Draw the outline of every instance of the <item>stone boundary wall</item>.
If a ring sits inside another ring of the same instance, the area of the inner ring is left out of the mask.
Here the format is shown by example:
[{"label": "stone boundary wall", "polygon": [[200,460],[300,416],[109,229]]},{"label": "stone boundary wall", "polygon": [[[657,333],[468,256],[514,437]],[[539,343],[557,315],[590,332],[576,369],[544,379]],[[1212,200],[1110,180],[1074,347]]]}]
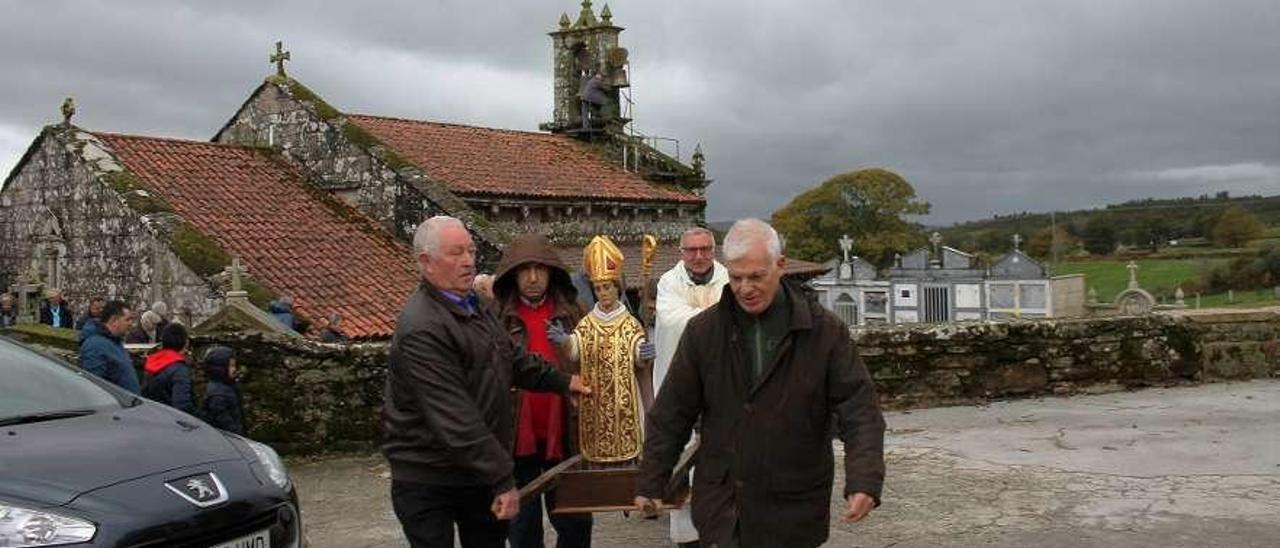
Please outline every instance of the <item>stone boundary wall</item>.
[{"label": "stone boundary wall", "polygon": [[1280,377],[1280,306],[1265,309],[1180,311],[1147,316],[903,326],[853,330],[859,353],[876,380],[883,406],[890,408],[954,404],[1013,397],[1110,391],[1176,383]]},{"label": "stone boundary wall", "polygon": [[[861,356],[876,381],[883,407],[891,409],[978,402],[1006,398],[1121,390],[1146,386],[1256,378],[1280,377],[1280,309],[1193,311],[1137,317],[887,326],[851,330]],[[379,418],[386,364],[386,342],[341,346],[255,335],[221,335],[195,339],[196,356],[212,343],[236,347],[238,361],[247,368],[242,383],[250,435],[289,453],[372,447],[380,438]]]}]

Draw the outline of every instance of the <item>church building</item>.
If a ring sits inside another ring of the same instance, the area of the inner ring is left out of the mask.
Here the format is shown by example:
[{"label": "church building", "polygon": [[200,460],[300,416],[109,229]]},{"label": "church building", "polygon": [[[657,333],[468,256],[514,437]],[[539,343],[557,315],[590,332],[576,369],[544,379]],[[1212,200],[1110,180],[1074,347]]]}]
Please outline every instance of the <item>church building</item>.
[{"label": "church building", "polygon": [[[657,148],[630,126],[628,58],[607,5],[598,15],[587,0],[575,19],[564,14],[551,34],[554,78],[553,118],[538,131],[490,128],[358,113],[336,108],[285,71],[289,55],[279,43],[271,59],[277,68],[207,142],[119,134],[75,127],[73,104],[64,105],[64,122],[44,128],[6,179],[0,193],[0,284],[32,304],[42,288],[61,288],[75,310],[83,310],[93,296],[120,298],[136,305],[165,300],[189,326],[209,317],[222,305],[228,286],[226,268],[237,258],[247,267],[249,296],[261,305],[276,297],[292,297],[297,315],[313,319],[340,312],[348,335],[358,339],[389,337],[399,305],[418,281],[410,247],[413,229],[424,219],[440,213],[460,218],[470,227],[480,249],[481,269],[495,262],[503,245],[515,234],[541,231],[553,240],[568,265],[581,265],[582,247],[594,234],[608,234],[629,257],[639,258],[641,237],[650,233],[660,240],[653,277],[676,264],[679,236],[686,228],[704,223],[706,177],[700,148],[686,162]],[[629,260],[628,285],[640,284],[639,260]]]}]

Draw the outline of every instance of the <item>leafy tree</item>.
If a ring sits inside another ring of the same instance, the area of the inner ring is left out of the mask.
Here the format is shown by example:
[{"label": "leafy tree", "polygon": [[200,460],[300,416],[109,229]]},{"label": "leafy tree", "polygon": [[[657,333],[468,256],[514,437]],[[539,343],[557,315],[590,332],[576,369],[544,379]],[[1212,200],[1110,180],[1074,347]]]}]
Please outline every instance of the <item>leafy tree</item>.
[{"label": "leafy tree", "polygon": [[1090,218],[1082,235],[1083,243],[1086,250],[1093,255],[1107,255],[1115,251],[1118,236],[1110,215],[1098,215]]},{"label": "leafy tree", "polygon": [[1211,237],[1215,244],[1226,247],[1241,247],[1248,241],[1262,237],[1266,228],[1255,216],[1239,205],[1234,205],[1225,209],[1216,221],[1211,232]]},{"label": "leafy tree", "polygon": [[1066,258],[1080,243],[1079,239],[1072,235],[1064,228],[1059,226],[1054,233],[1054,228],[1046,227],[1036,232],[1029,241],[1026,249],[1027,253],[1035,257],[1043,259],[1051,258],[1055,255],[1060,258]]},{"label": "leafy tree", "polygon": [[839,174],[793,198],[791,202],[773,213],[772,224],[786,239],[788,256],[814,261],[823,261],[838,255],[838,239],[846,234],[855,239],[855,249],[859,255],[882,265],[896,251],[902,251],[924,242],[920,226],[903,218],[907,215],[924,215],[930,211],[930,203],[919,200],[912,185],[896,173],[884,169],[872,168]]},{"label": "leafy tree", "polygon": [[1141,220],[1140,231],[1144,239],[1137,242],[1139,245],[1145,243],[1149,245],[1152,252],[1156,252],[1162,247],[1176,234],[1175,222],[1162,213],[1153,214],[1147,215]]}]

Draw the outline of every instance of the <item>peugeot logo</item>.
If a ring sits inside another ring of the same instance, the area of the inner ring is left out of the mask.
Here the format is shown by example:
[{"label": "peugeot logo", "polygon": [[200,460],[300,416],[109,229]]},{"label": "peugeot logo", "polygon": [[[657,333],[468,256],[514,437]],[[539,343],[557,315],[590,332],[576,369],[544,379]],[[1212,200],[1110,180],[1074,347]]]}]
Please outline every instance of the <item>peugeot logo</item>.
[{"label": "peugeot logo", "polygon": [[212,473],[201,473],[193,476],[189,476],[166,482],[166,487],[189,502],[199,507],[209,507],[228,500],[228,493],[216,475]]},{"label": "peugeot logo", "polygon": [[197,500],[203,501],[216,498],[216,491],[210,488],[208,484],[203,479],[194,478],[187,481],[185,486],[188,491],[192,493]]}]

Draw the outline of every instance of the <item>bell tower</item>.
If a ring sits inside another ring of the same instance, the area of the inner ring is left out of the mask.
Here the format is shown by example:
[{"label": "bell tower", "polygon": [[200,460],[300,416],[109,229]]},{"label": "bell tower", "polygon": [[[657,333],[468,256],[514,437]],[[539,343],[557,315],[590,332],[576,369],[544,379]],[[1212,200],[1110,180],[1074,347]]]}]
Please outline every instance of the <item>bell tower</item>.
[{"label": "bell tower", "polygon": [[561,14],[558,30],[549,33],[553,43],[554,99],[553,120],[541,125],[543,129],[558,133],[589,134],[600,132],[620,132],[629,121],[623,108],[622,89],[629,87],[627,49],[618,46],[618,37],[624,29],[613,24],[610,8],[605,4],[598,17],[593,11],[591,0],[582,0],[580,13],[572,20],[567,13]]}]

